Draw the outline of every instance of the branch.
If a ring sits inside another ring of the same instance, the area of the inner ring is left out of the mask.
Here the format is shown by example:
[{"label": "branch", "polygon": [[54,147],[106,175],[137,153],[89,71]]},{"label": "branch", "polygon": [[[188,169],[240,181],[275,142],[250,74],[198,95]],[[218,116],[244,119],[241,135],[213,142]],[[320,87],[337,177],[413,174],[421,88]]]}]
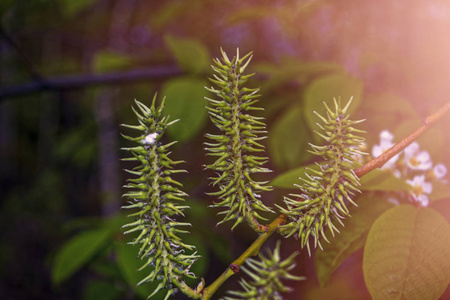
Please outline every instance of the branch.
[{"label": "branch", "polygon": [[150,68],[137,69],[129,71],[103,74],[93,74],[77,75],[53,78],[37,80],[22,84],[3,88],[0,89],[0,101],[4,100],[8,97],[16,97],[40,91],[49,90],[59,90],[83,88],[87,86],[113,84],[121,84],[136,81],[140,81],[162,79],[182,74],[181,70],[177,67],[173,65],[167,65],[165,66],[158,66]]},{"label": "branch", "polygon": [[[398,143],[378,157],[372,160],[360,168],[353,170],[358,177],[361,177],[374,169],[382,166],[390,159],[405,148],[429,129],[450,110],[450,100],[435,113],[427,117],[421,126]],[[244,263],[246,259],[257,254],[262,246],[273,233],[277,230],[280,225],[284,224],[287,215],[281,214],[272,222],[267,227],[267,232],[260,235],[244,253],[230,265],[224,273],[209,286],[204,289],[202,293],[202,300],[209,300],[213,295],[222,285],[226,280],[239,271],[240,266]]]},{"label": "branch", "polygon": [[432,125],[440,119],[449,111],[450,107],[450,101],[444,105],[436,112],[425,119],[420,127],[396,144],[382,154],[376,158],[370,161],[363,166],[359,168],[354,170],[355,174],[359,177],[361,177],[376,168],[380,168],[381,167],[394,156],[400,152],[432,127]]},{"label": "branch", "polygon": [[206,300],[210,299],[213,295],[227,279],[239,271],[240,267],[245,261],[248,257],[257,255],[259,251],[262,246],[267,240],[276,230],[279,226],[284,223],[286,217],[283,213],[267,226],[268,229],[266,233],[261,234],[243,254],[231,264],[224,273],[209,286],[204,289],[203,292],[202,300]]}]

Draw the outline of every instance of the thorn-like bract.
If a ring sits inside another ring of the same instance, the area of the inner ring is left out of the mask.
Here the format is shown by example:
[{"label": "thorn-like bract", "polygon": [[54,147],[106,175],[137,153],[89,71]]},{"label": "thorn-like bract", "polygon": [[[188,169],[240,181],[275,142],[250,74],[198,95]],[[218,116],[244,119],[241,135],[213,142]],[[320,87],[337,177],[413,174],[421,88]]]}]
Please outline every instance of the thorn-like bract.
[{"label": "thorn-like bract", "polygon": [[283,299],[280,293],[292,291],[292,289],[284,284],[281,280],[305,280],[305,277],[296,276],[289,273],[296,265],[294,259],[298,253],[294,253],[283,261],[281,261],[280,254],[280,244],[279,240],[273,252],[267,249],[267,256],[263,256],[260,252],[258,255],[259,259],[250,258],[246,260],[246,266],[242,266],[240,269],[244,271],[252,280],[249,282],[242,278],[240,284],[243,290],[244,291],[228,291],[229,296],[225,297],[224,300],[236,300],[253,299],[257,300],[270,299],[281,300]]},{"label": "thorn-like bract", "polygon": [[182,185],[169,177],[172,174],[185,171],[173,168],[179,161],[172,161],[168,156],[168,149],[174,142],[163,145],[160,140],[166,129],[173,122],[169,122],[169,118],[162,115],[164,104],[164,98],[160,106],[156,106],[156,94],[150,108],[135,100],[137,109],[133,108],[141,126],[124,126],[140,131],[140,135],[132,138],[127,136],[123,137],[135,142],[136,146],[127,149],[140,164],[128,172],[138,177],[130,180],[125,187],[132,190],[123,195],[128,199],[128,204],[122,208],[137,210],[129,216],[135,219],[122,227],[127,228],[125,234],[138,231],[138,235],[130,244],[139,246],[139,256],[143,262],[141,269],[149,267],[151,272],[137,285],[157,280],[159,284],[149,298],[162,289],[168,289],[166,298],[180,289],[187,289],[183,278],[195,276],[188,270],[198,257],[195,252],[189,255],[183,254],[188,251],[192,252],[196,247],[185,244],[177,234],[187,232],[178,228],[191,224],[175,221],[177,216],[183,216],[183,211],[187,206],[181,205],[186,194],[178,188]]},{"label": "thorn-like bract", "polygon": [[263,230],[257,220],[262,218],[257,211],[272,212],[270,208],[264,205],[259,198],[261,192],[272,189],[263,182],[255,182],[251,177],[251,173],[262,173],[271,171],[263,167],[268,158],[253,155],[257,152],[264,152],[264,146],[257,142],[267,137],[261,135],[266,133],[266,127],[262,119],[251,115],[249,111],[259,109],[254,107],[259,89],[250,89],[242,86],[251,75],[244,75],[244,71],[252,57],[250,53],[239,59],[239,52],[230,60],[221,48],[222,59],[215,59],[213,69],[217,73],[210,81],[216,85],[217,89],[213,87],[206,89],[216,95],[215,99],[206,98],[209,103],[208,111],[212,122],[222,131],[222,135],[205,135],[213,141],[213,143],[205,143],[209,155],[218,157],[216,161],[206,167],[217,172],[219,176],[211,178],[214,186],[218,186],[218,191],[209,194],[218,197],[218,201],[212,206],[226,209],[222,212],[225,216],[219,224],[228,221],[234,221],[233,229],[245,219],[251,227],[258,231]]},{"label": "thorn-like bract", "polygon": [[357,148],[364,142],[363,138],[352,134],[360,131],[351,127],[360,121],[349,121],[347,111],[352,99],[342,108],[340,102],[334,99],[335,111],[331,110],[325,103],[326,117],[320,115],[316,113],[323,123],[319,126],[323,132],[317,132],[326,142],[321,146],[312,145],[311,153],[323,157],[325,161],[317,171],[309,169],[306,175],[307,179],[302,180],[301,184],[296,185],[302,192],[283,198],[287,208],[279,207],[282,213],[288,215],[288,222],[280,227],[280,231],[287,236],[294,236],[301,240],[301,247],[306,246],[310,254],[309,238],[314,237],[313,245],[321,247],[320,241],[321,237],[328,241],[324,230],[327,226],[333,236],[338,230],[334,224],[335,222],[342,224],[342,219],[350,215],[346,203],[356,205],[351,198],[354,192],[359,192],[359,179],[353,171],[355,158],[362,153]]}]

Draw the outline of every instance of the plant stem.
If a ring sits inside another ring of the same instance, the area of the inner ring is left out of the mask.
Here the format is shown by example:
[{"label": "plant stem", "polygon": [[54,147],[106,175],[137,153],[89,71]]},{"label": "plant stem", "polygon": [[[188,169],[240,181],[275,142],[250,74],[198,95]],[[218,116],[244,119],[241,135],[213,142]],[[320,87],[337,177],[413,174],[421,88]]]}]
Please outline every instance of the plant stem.
[{"label": "plant stem", "polygon": [[432,127],[432,125],[444,116],[450,109],[450,101],[444,105],[436,112],[425,119],[420,127],[407,136],[402,140],[393,146],[382,154],[354,171],[357,176],[361,177],[376,168],[380,168],[389,160],[394,156],[400,152],[423,134]]},{"label": "plant stem", "polygon": [[203,290],[203,295],[201,299],[204,300],[210,299],[213,295],[221,286],[227,279],[239,271],[240,266],[244,263],[247,258],[257,255],[260,249],[270,236],[275,232],[279,225],[284,224],[286,217],[284,214],[281,214],[272,222],[267,226],[267,231],[259,236],[243,254],[232,263],[230,265],[225,272],[210,285]]}]

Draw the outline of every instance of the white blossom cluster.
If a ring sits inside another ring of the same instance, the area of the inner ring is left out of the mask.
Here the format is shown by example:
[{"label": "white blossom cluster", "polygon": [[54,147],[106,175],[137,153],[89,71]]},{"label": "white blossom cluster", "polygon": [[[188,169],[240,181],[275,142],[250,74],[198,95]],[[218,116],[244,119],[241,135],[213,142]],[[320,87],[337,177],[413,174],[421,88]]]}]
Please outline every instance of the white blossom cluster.
[{"label": "white blossom cluster", "polygon": [[[396,177],[404,179],[413,188],[410,192],[410,197],[412,201],[425,207],[429,205],[429,195],[433,191],[433,186],[431,181],[436,180],[444,181],[447,173],[447,169],[445,165],[441,163],[434,166],[429,153],[425,150],[421,150],[419,145],[417,142],[413,142],[401,152],[393,157],[383,165],[382,169],[391,170]],[[394,137],[392,133],[384,129],[380,134],[380,143],[373,146],[372,151],[372,156],[375,158],[379,156],[394,145],[393,141]]]}]

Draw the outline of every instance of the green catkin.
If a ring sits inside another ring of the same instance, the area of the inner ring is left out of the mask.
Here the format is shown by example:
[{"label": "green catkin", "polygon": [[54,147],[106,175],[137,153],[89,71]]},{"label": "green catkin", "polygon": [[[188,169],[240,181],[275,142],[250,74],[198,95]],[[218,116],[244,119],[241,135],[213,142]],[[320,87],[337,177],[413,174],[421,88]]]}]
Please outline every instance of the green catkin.
[{"label": "green catkin", "polygon": [[360,155],[365,155],[358,149],[363,145],[364,139],[356,134],[365,132],[351,127],[364,120],[354,121],[350,120],[347,111],[352,99],[352,97],[345,107],[341,108],[340,101],[334,99],[335,111],[331,110],[325,103],[326,111],[326,118],[315,112],[323,124],[317,124],[321,131],[316,133],[325,140],[325,144],[321,146],[311,145],[312,149],[310,152],[323,158],[325,162],[318,165],[318,170],[309,169],[305,174],[307,179],[302,179],[302,184],[296,185],[301,191],[297,194],[291,194],[283,199],[287,208],[279,207],[281,212],[288,216],[288,222],[280,227],[280,232],[286,236],[294,236],[300,240],[302,248],[306,246],[311,255],[310,237],[313,237],[313,247],[321,246],[320,238],[328,242],[325,232],[327,227],[333,236],[335,232],[339,232],[336,223],[343,225],[342,220],[349,215],[347,202],[356,205],[351,198],[356,192],[360,192],[358,188],[360,185],[359,178],[352,172],[356,162],[355,158]]},{"label": "green catkin", "polygon": [[246,266],[240,267],[252,280],[249,282],[244,279],[241,279],[240,284],[243,290],[244,291],[229,291],[227,296],[223,299],[226,300],[282,300],[283,298],[281,293],[293,291],[292,289],[284,284],[281,280],[304,280],[305,277],[296,276],[289,273],[296,265],[294,261],[295,258],[298,253],[294,253],[283,261],[280,258],[280,243],[278,241],[274,251],[267,250],[267,257],[266,257],[260,253],[258,254],[259,260],[257,259],[250,258],[246,260]]},{"label": "green catkin", "polygon": [[127,233],[138,232],[138,235],[130,244],[139,246],[139,256],[143,263],[141,269],[149,268],[150,272],[138,285],[156,280],[160,282],[149,298],[162,289],[167,289],[166,299],[180,289],[186,293],[190,293],[184,281],[185,277],[196,278],[189,270],[191,266],[199,256],[194,251],[196,247],[183,243],[178,233],[187,233],[179,228],[192,225],[177,221],[178,217],[183,215],[183,210],[189,206],[182,205],[186,194],[178,188],[183,185],[172,179],[170,175],[186,171],[174,169],[176,165],[183,161],[174,161],[170,159],[168,149],[174,142],[163,145],[161,139],[167,127],[176,122],[177,120],[169,122],[169,117],[163,116],[164,98],[160,106],[156,106],[156,94],[150,108],[135,100],[137,109],[132,108],[136,115],[139,125],[121,125],[139,131],[138,135],[131,137],[126,135],[122,136],[138,145],[136,146],[122,149],[130,152],[132,157],[123,160],[140,162],[135,168],[127,172],[137,177],[129,180],[125,188],[131,189],[123,195],[128,201],[128,205],[122,207],[137,211],[128,216],[135,218],[130,223],[123,226]]},{"label": "green catkin", "polygon": [[273,212],[260,201],[260,193],[273,189],[264,182],[255,182],[250,175],[254,173],[264,173],[272,171],[262,166],[268,161],[266,157],[255,156],[254,153],[264,152],[264,146],[259,142],[266,138],[266,127],[263,118],[251,115],[249,111],[261,109],[253,105],[257,102],[259,89],[250,89],[242,86],[253,74],[245,75],[244,72],[252,57],[250,53],[239,59],[239,49],[236,56],[230,61],[225,52],[221,49],[222,59],[215,59],[212,68],[216,72],[210,80],[217,88],[205,88],[215,95],[215,99],[206,98],[209,103],[208,110],[212,122],[223,133],[219,135],[205,134],[212,141],[204,144],[209,156],[217,157],[215,162],[205,167],[215,171],[218,176],[210,178],[213,186],[218,186],[218,191],[208,194],[219,198],[212,206],[225,209],[218,214],[225,215],[219,224],[229,221],[234,221],[233,229],[245,219],[255,231],[261,231],[264,227],[259,224],[257,220],[265,220],[259,212]]}]

